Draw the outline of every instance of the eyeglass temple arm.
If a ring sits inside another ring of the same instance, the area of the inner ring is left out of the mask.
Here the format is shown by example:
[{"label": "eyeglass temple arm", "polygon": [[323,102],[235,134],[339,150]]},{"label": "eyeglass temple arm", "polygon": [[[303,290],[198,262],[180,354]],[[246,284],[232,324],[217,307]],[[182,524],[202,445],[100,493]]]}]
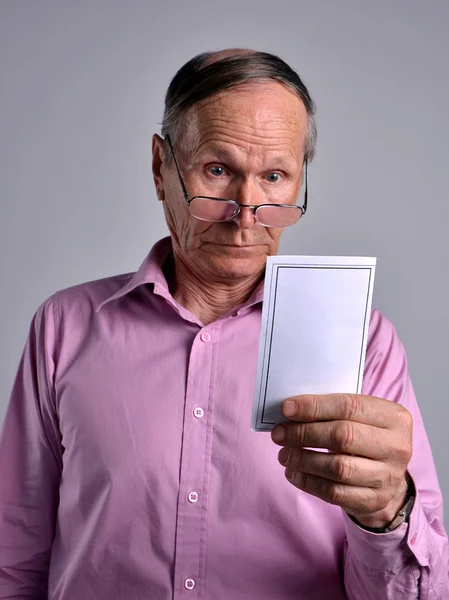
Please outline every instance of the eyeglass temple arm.
[{"label": "eyeglass temple arm", "polygon": [[189,195],[185,186],[178,164],[169,135],[167,134],[165,139],[166,139],[170,148],[174,161],[175,165],[180,181],[185,200],[188,202],[190,201]]},{"label": "eyeglass temple arm", "polygon": [[304,203],[302,208],[303,212],[303,214],[305,214],[307,210],[308,194],[308,189],[307,172],[308,162],[306,159],[304,162],[304,187],[305,185],[304,194]]}]

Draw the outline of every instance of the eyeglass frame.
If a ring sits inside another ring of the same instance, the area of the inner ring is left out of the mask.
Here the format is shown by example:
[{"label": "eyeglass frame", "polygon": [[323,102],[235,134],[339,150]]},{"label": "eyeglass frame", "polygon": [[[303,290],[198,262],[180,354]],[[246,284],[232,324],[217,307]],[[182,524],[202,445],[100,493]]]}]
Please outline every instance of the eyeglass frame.
[{"label": "eyeglass frame", "polygon": [[[193,201],[193,200],[201,198],[224,202],[232,203],[238,206],[238,212],[230,219],[226,221],[209,221],[212,222],[231,222],[240,212],[242,207],[251,209],[254,217],[257,223],[256,212],[258,208],[266,206],[273,207],[295,207],[301,209],[301,217],[304,216],[307,210],[308,196],[307,169],[308,161],[304,160],[303,166],[304,178],[304,202],[302,206],[298,205],[270,203],[255,205],[242,204],[234,200],[216,197],[206,196],[194,196],[190,198],[181,174],[171,140],[168,134],[164,137],[168,144],[172,154],[180,182],[184,197],[189,207]],[[193,214],[192,217],[197,218]]]}]

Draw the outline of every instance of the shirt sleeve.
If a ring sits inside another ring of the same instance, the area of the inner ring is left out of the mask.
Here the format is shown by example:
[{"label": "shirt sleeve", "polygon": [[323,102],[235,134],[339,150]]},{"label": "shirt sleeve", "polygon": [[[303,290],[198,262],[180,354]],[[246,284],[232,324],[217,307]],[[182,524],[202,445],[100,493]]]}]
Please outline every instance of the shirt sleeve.
[{"label": "shirt sleeve", "polygon": [[413,415],[413,452],[408,470],[415,484],[417,495],[408,523],[404,523],[395,530],[385,534],[375,534],[362,529],[345,514],[344,519],[346,532],[345,555],[345,588],[349,600],[358,600],[365,598],[372,600],[449,600],[449,551],[447,535],[443,523],[443,502],[430,446],[408,373],[405,351],[392,324],[377,311],[373,311],[371,322],[363,387],[363,393],[399,402]]},{"label": "shirt sleeve", "polygon": [[41,600],[47,599],[48,573],[58,505],[60,476],[62,467],[62,456],[60,436],[54,401],[54,374],[55,366],[54,353],[56,339],[52,301],[48,300],[38,310],[33,319],[12,391],[0,437],[0,599],[8,600],[14,598]]}]

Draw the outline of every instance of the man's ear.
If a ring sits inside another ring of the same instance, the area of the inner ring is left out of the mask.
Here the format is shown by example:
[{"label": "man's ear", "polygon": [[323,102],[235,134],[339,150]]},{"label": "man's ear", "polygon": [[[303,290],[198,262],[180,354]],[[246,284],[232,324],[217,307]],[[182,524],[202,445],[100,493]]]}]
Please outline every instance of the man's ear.
[{"label": "man's ear", "polygon": [[152,170],[157,196],[160,201],[165,201],[165,193],[163,175],[163,170],[165,155],[165,142],[158,134],[154,134],[152,140]]}]

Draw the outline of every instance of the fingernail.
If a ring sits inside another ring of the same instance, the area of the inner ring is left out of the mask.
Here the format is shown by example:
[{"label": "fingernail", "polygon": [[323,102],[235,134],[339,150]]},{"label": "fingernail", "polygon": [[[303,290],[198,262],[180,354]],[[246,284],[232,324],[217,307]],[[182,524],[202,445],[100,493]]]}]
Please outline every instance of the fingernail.
[{"label": "fingernail", "polygon": [[280,450],[280,451],[278,455],[278,459],[279,461],[282,465],[286,465],[288,462],[290,454],[290,449],[286,447],[285,447]]},{"label": "fingernail", "polygon": [[284,416],[289,417],[293,416],[295,414],[296,410],[296,403],[292,400],[288,400],[284,402],[283,407],[283,412]]},{"label": "fingernail", "polygon": [[285,436],[285,428],[281,426],[276,426],[278,427],[275,427],[272,433],[272,440],[276,442],[281,442],[284,440]]}]

